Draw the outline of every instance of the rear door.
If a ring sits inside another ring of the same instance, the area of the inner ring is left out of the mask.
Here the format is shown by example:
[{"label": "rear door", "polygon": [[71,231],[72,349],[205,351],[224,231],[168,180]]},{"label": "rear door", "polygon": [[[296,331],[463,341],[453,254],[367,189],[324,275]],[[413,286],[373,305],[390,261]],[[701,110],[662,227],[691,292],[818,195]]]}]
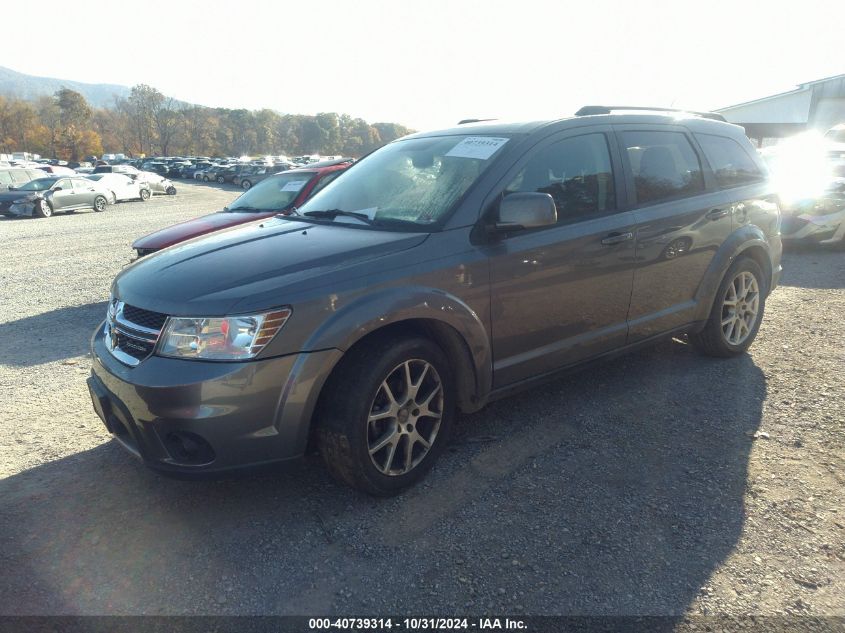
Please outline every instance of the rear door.
[{"label": "rear door", "polygon": [[687,129],[682,126],[652,125],[614,126],[625,166],[630,200],[636,215],[636,263],[629,315],[629,342],[634,342],[683,326],[691,321],[696,310],[695,294],[716,251],[731,233],[731,203],[714,184],[710,171],[705,169],[698,146]]},{"label": "rear door", "polygon": [[558,223],[554,226],[512,234],[487,247],[491,270],[491,311],[494,364],[494,387],[502,387],[623,346],[627,336],[626,320],[633,279],[633,269],[635,216],[626,208],[617,149],[612,144],[610,126],[597,126],[558,134],[535,146],[506,174],[496,195],[499,199],[514,192],[541,192],[551,194],[558,209]]},{"label": "rear door", "polygon": [[93,182],[84,178],[72,178],[72,183],[76,197],[76,204],[82,207],[88,206],[93,207],[94,199],[97,193]]}]

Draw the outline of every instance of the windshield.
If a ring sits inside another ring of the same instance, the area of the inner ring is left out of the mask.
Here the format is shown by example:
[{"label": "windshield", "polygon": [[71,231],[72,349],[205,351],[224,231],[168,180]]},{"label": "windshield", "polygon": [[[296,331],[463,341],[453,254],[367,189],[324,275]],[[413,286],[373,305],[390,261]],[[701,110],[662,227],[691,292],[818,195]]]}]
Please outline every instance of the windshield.
[{"label": "windshield", "polygon": [[[350,171],[346,172],[308,201],[299,211],[303,214],[316,211],[354,212],[365,215],[378,224],[382,221],[398,221],[420,225],[432,225],[443,219],[452,207],[478,178],[492,159],[507,142],[509,138],[461,135],[456,136],[409,139],[390,144],[375,152]],[[345,215],[336,215],[336,221],[357,222]]]},{"label": "windshield", "polygon": [[17,188],[20,190],[31,191],[41,191],[49,189],[53,184],[57,182],[57,179],[51,178],[38,178],[40,179],[33,180]]},{"label": "windshield", "polygon": [[264,179],[257,183],[238,198],[233,204],[228,207],[228,211],[258,212],[263,211],[282,211],[292,204],[300,192],[314,176],[314,172],[307,171],[303,172],[291,171]]}]

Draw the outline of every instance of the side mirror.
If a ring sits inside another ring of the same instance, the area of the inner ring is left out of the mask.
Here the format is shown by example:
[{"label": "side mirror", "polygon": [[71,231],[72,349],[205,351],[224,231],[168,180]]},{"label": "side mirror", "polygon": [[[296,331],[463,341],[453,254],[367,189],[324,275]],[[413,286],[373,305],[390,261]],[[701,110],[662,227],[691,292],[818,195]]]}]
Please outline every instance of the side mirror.
[{"label": "side mirror", "polygon": [[53,188],[53,191],[61,191],[63,188],[59,186]]},{"label": "side mirror", "polygon": [[493,228],[498,232],[508,232],[554,225],[557,221],[557,211],[555,203],[551,195],[546,193],[532,192],[513,193],[504,197],[499,206],[499,218]]}]

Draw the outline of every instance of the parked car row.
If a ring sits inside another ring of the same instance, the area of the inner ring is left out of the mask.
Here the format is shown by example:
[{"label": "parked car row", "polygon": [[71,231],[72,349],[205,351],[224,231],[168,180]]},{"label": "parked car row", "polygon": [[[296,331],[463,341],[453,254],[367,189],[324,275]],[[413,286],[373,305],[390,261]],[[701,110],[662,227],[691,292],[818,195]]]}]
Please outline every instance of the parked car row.
[{"label": "parked car row", "polygon": [[155,173],[143,172],[129,165],[100,165],[88,172],[78,172],[68,167],[48,164],[37,168],[0,168],[0,215],[19,217],[49,217],[57,212],[72,212],[82,209],[92,209],[98,212],[104,211],[108,205],[121,201],[136,200],[146,201],[154,194],[176,195],[176,189],[171,181]]}]

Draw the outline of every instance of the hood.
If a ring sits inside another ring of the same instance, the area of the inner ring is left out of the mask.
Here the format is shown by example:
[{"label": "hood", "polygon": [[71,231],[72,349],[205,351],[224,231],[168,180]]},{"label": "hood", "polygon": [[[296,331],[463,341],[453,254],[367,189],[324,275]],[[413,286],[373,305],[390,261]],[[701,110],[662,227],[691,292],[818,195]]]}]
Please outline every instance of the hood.
[{"label": "hood", "polygon": [[327,280],[336,281],[357,273],[356,266],[422,244],[428,233],[407,233],[352,228],[343,223],[321,224],[274,218],[258,224],[253,224],[181,244],[139,260],[124,270],[115,280],[113,290],[126,303],[149,310],[177,316],[218,316],[273,308],[291,301],[293,293],[314,288]]},{"label": "hood", "polygon": [[41,197],[39,196],[45,192],[32,191],[10,190],[5,191],[0,191],[0,202],[11,202],[18,199]]},{"label": "hood", "polygon": [[277,213],[273,211],[265,213],[251,212],[222,212],[214,213],[170,226],[140,238],[132,244],[132,248],[153,249],[162,249],[180,242],[225,228],[272,217]]}]

